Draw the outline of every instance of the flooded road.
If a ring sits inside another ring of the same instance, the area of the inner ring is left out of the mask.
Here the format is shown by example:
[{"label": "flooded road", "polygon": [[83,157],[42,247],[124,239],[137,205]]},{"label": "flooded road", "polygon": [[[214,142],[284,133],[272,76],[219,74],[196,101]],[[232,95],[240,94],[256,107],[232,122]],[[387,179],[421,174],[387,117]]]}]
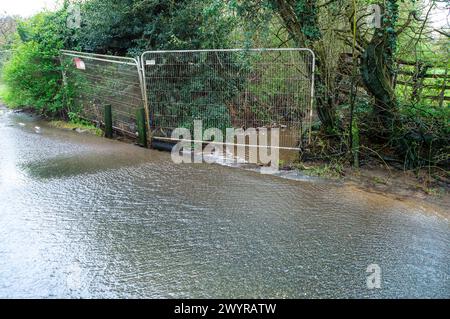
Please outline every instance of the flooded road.
[{"label": "flooded road", "polygon": [[[324,297],[450,297],[449,268],[450,233],[448,220],[442,215],[413,204],[339,185],[322,182],[294,181],[234,168],[208,164],[175,165],[170,161],[170,154],[140,148],[119,142],[52,128],[23,114],[14,114],[2,109],[0,113],[0,297],[75,298],[147,298],[198,297],[230,298],[239,297],[297,298]],[[367,289],[367,266],[377,263],[381,270],[381,289]]]}]

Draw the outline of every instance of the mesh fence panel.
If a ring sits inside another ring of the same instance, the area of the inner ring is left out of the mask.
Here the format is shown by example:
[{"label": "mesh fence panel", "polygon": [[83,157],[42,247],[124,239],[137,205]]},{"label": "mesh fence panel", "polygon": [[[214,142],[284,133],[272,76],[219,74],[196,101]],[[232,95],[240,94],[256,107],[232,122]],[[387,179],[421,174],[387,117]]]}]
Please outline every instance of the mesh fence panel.
[{"label": "mesh fence panel", "polygon": [[[104,119],[104,104],[112,105],[113,126],[121,131],[132,134],[136,133],[136,112],[139,107],[146,106],[150,135],[155,139],[170,139],[174,128],[187,128],[192,130],[195,119],[203,121],[203,129],[218,128],[225,132],[225,128],[280,128],[280,148],[300,149],[302,143],[308,136],[313,115],[314,73],[314,54],[309,49],[254,49],[248,50],[233,49],[229,50],[161,51],[144,52],[140,63],[136,59],[68,51],[62,51],[61,59],[70,110],[87,119],[102,123]],[[139,64],[142,63],[143,75]]]},{"label": "mesh fence panel", "polygon": [[212,128],[224,129],[229,128],[280,128],[280,147],[299,148],[308,134],[312,118],[314,56],[309,49],[263,49],[241,50],[228,50],[166,51],[157,51],[145,52],[142,57],[152,137],[156,139],[170,139],[172,130],[179,127],[191,129],[195,120],[203,120],[203,129]]},{"label": "mesh fence panel", "polygon": [[67,51],[61,51],[61,63],[63,67],[64,79],[68,94],[68,104],[71,111],[80,114],[83,118],[100,123],[104,123],[104,106],[109,103],[112,107],[113,127],[123,132],[131,135],[135,135],[137,130],[136,125],[136,111],[144,105],[141,88],[141,79],[139,71],[139,64],[137,60],[130,58],[100,55]]}]

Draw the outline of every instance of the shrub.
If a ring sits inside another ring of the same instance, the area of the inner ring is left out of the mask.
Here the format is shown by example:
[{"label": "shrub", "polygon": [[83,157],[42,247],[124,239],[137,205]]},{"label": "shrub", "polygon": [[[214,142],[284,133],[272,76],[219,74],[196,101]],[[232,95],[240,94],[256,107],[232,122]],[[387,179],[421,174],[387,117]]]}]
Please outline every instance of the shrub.
[{"label": "shrub", "polygon": [[65,27],[66,15],[64,11],[60,11],[53,13],[41,13],[26,21],[19,23],[18,32],[20,39],[13,45],[14,53],[10,60],[6,63],[3,69],[3,79],[8,88],[3,97],[6,103],[13,106],[31,106],[41,113],[49,115],[55,115],[63,112],[63,97],[62,74],[59,59],[59,50],[63,48],[67,39],[70,39],[69,30]]},{"label": "shrub", "polygon": [[448,167],[449,163],[450,127],[450,110],[446,107],[443,108],[426,105],[414,104],[416,105],[402,105],[401,110],[400,125],[395,129],[393,142],[399,153],[403,156],[405,168],[415,168],[430,165],[436,165]]}]

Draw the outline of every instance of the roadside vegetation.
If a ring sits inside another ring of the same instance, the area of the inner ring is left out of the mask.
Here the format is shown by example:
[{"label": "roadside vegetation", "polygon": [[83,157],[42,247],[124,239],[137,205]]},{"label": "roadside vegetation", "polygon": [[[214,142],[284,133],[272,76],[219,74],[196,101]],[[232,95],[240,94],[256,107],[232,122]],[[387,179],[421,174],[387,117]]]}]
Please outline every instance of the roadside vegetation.
[{"label": "roadside vegetation", "polygon": [[[1,67],[3,85],[0,90],[0,98],[8,105],[14,107],[34,107],[35,111],[50,117],[77,122],[77,115],[69,111],[66,102],[74,92],[63,84],[59,54],[60,49],[78,50],[103,54],[136,56],[144,50],[177,49],[275,47],[310,47],[317,55],[316,98],[317,121],[314,126],[313,145],[303,151],[298,167],[307,166],[310,161],[320,161],[324,164],[312,172],[317,175],[341,175],[348,164],[356,167],[382,164],[404,170],[426,171],[430,177],[429,182],[437,181],[448,186],[450,159],[450,93],[449,86],[450,52],[449,27],[437,27],[431,20],[432,8],[445,6],[446,1],[410,0],[401,1],[341,0],[330,1],[294,0],[185,0],[175,1],[153,0],[88,0],[84,1],[65,1],[63,8],[55,12],[44,12],[25,20],[8,17],[2,17],[4,30],[0,44],[0,50],[13,50],[12,56]],[[73,10],[73,4],[77,4],[81,12],[81,27],[77,29],[67,28],[67,20]],[[383,14],[378,29],[368,21],[368,7],[376,4]]]},{"label": "roadside vegetation", "polygon": [[95,135],[99,136],[103,136],[103,131],[95,126],[88,122],[82,121],[68,121],[70,122],[59,120],[53,120],[49,122],[50,127],[51,126],[57,128],[76,131],[76,132],[81,133],[86,133]]}]

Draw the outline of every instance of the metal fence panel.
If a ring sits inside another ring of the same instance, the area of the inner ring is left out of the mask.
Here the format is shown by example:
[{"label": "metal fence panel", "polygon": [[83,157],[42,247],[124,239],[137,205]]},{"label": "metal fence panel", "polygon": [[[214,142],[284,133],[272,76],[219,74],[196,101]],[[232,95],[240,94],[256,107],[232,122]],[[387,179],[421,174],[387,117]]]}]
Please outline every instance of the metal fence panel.
[{"label": "metal fence panel", "polygon": [[63,68],[64,80],[68,90],[68,106],[71,111],[79,113],[82,117],[92,121],[103,123],[104,119],[104,105],[109,103],[112,107],[113,121],[113,127],[117,130],[121,131],[130,135],[136,135],[137,130],[136,125],[136,110],[144,106],[142,91],[141,77],[138,60],[133,58],[111,56],[79,52],[63,50],[61,53],[61,63]]},{"label": "metal fence panel", "polygon": [[149,112],[151,137],[155,139],[171,140],[171,131],[178,127],[192,128],[194,120],[202,120],[204,128],[280,128],[280,148],[299,149],[304,141],[309,138],[313,113],[315,56],[312,50],[301,48],[295,49],[248,49],[150,51],[143,53],[141,58],[147,105]]}]

